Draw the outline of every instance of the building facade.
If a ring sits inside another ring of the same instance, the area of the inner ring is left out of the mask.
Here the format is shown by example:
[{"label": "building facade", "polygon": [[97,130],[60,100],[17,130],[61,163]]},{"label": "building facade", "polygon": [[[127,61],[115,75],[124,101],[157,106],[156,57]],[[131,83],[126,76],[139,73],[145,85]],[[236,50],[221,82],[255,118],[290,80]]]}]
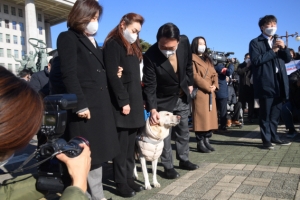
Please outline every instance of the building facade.
[{"label": "building facade", "polygon": [[[50,27],[67,20],[68,14],[76,0],[1,0],[0,3],[0,64],[16,74],[21,67],[21,62],[25,55],[34,54],[39,50],[32,46],[39,44],[39,47],[50,49],[52,48],[51,32]],[[40,40],[42,43],[38,43],[37,40]],[[36,40],[29,39],[34,37]],[[40,45],[43,43],[48,45]]]}]

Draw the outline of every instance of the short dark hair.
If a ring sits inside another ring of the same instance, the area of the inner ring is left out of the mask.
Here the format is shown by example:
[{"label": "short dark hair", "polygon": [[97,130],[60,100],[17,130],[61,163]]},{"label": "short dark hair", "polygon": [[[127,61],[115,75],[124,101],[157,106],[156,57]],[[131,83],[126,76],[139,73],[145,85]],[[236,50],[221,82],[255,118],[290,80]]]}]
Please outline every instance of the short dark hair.
[{"label": "short dark hair", "polygon": [[247,53],[246,53],[244,57],[245,58],[249,55],[251,54]]},{"label": "short dark hair", "polygon": [[204,54],[203,52],[203,57],[205,61],[210,63],[212,64],[211,58],[209,56],[207,45],[206,39],[202,36],[197,36],[199,37],[195,37],[192,41],[191,46],[191,52],[194,54],[198,55],[198,51],[199,39],[203,39],[205,43],[206,48]]},{"label": "short dark hair", "polygon": [[259,19],[259,23],[258,24],[260,29],[261,27],[262,26],[270,22],[276,22],[277,24],[277,18],[273,15],[267,15]]},{"label": "short dark hair", "polygon": [[24,69],[20,71],[18,75],[19,75],[20,78],[24,78],[26,76],[31,74],[31,71],[28,69]]},{"label": "short dark hair", "polygon": [[180,38],[180,33],[179,29],[175,24],[171,23],[167,23],[163,25],[159,28],[159,29],[157,33],[156,39],[157,37],[157,43],[161,38],[165,37],[166,38],[172,39],[176,39],[178,42]]},{"label": "short dark hair", "polygon": [[93,17],[96,15],[97,11],[99,11],[99,19],[102,14],[103,10],[102,6],[99,5],[98,1],[92,0],[77,0],[71,10],[68,16],[67,23],[67,27],[71,28],[76,31],[80,33],[83,33],[86,27]]}]

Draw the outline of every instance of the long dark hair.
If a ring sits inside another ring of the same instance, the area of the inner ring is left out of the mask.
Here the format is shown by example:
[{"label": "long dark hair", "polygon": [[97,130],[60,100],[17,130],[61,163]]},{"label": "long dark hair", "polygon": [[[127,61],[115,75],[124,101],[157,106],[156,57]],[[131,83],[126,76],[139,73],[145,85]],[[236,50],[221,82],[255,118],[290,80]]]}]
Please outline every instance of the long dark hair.
[{"label": "long dark hair", "polygon": [[0,66],[0,139],[0,155],[5,155],[9,151],[14,150],[14,151],[26,146],[32,138],[38,131],[41,125],[43,113],[43,102],[41,98],[38,93],[33,90],[28,83],[20,79],[6,69],[2,66]]},{"label": "long dark hair", "polygon": [[197,55],[199,54],[198,51],[199,39],[203,39],[205,42],[205,44],[206,48],[204,53],[203,54],[204,61],[209,63],[213,65],[211,58],[209,56],[207,45],[205,38],[201,36],[197,36],[199,37],[195,37],[192,41],[191,45],[191,49],[192,53]]},{"label": "long dark hair", "polygon": [[121,27],[121,23],[125,22],[125,26],[127,26],[133,23],[134,22],[140,23],[141,25],[142,26],[144,22],[144,18],[140,15],[135,13],[128,13],[122,17],[118,25],[109,33],[104,42],[103,48],[105,48],[106,44],[108,40],[114,37],[120,39],[125,47],[127,51],[127,55],[135,55],[140,59],[138,60],[142,60],[142,51],[139,39],[139,33],[137,39],[133,44],[131,44],[127,41],[123,35],[123,31]]}]

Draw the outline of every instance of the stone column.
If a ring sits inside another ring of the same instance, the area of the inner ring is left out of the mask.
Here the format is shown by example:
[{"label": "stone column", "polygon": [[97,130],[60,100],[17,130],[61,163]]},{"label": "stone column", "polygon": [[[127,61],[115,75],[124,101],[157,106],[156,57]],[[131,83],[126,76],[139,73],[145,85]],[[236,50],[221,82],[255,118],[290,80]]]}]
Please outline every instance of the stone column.
[{"label": "stone column", "polygon": [[26,44],[27,54],[31,51],[35,52],[34,48],[28,43],[28,39],[31,38],[37,38],[37,31],[38,33],[37,27],[37,23],[36,10],[34,2],[34,0],[25,0],[25,16],[26,30],[25,28],[26,34]]},{"label": "stone column", "polygon": [[45,22],[45,32],[46,40],[47,48],[52,48],[52,43],[51,34],[50,23]]}]

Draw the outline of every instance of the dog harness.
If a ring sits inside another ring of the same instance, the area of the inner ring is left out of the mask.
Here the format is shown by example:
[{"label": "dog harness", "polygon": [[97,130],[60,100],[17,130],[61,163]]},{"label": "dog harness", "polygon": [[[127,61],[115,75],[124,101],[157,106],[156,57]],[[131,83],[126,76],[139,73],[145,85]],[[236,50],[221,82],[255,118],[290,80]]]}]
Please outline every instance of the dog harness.
[{"label": "dog harness", "polygon": [[138,136],[136,142],[139,147],[140,155],[140,156],[144,156],[147,161],[153,161],[159,158],[162,152],[164,144],[163,139],[158,139],[156,135],[157,134],[152,133],[149,122],[149,118],[146,122],[146,126],[149,126],[143,130],[145,132]]}]

